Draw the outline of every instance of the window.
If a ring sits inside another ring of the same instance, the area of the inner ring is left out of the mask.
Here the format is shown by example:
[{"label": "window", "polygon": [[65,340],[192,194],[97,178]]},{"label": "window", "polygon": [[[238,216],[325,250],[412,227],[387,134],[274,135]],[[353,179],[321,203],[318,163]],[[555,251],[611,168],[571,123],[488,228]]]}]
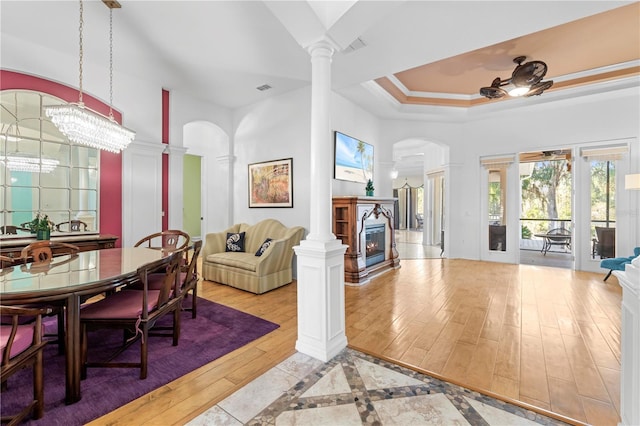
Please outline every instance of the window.
[{"label": "window", "polygon": [[[98,201],[99,155],[98,150],[69,142],[43,114],[43,105],[65,103],[58,98],[38,92],[19,90],[5,90],[0,93],[0,198],[2,205],[0,220],[3,236],[28,234],[29,230],[24,226],[38,214],[47,215],[54,224],[59,225],[53,232],[98,232]],[[77,229],[71,230],[71,221],[79,221],[85,224]]]}]

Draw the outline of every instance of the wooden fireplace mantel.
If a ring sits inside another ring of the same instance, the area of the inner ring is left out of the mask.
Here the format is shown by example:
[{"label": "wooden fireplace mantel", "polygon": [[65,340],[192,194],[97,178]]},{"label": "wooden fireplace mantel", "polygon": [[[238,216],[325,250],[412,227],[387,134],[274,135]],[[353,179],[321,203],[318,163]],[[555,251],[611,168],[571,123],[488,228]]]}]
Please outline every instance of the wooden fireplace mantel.
[{"label": "wooden fireplace mantel", "polygon": [[[348,246],[344,256],[345,262],[345,283],[355,285],[364,285],[374,276],[386,271],[400,267],[400,261],[396,247],[394,223],[394,209],[397,198],[346,196],[335,196],[333,200],[333,232],[338,239]],[[385,224],[385,237],[384,260],[370,266],[366,266],[366,241],[365,231],[367,224]]]}]

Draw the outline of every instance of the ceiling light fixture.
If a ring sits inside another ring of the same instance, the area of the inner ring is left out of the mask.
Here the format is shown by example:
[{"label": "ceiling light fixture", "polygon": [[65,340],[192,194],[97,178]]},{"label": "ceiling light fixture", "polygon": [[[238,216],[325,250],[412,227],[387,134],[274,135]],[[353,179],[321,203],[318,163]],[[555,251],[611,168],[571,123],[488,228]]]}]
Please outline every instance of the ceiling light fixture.
[{"label": "ceiling light fixture", "polygon": [[4,163],[9,170],[16,172],[43,173],[50,173],[58,166],[59,162],[58,160],[45,158],[40,158],[23,154],[16,154],[14,155],[10,155],[3,158],[0,162]]},{"label": "ceiling light fixture", "polygon": [[517,64],[510,79],[503,80],[499,77],[493,80],[491,86],[480,88],[480,94],[490,99],[496,99],[501,98],[507,95],[514,97],[522,96],[527,97],[543,94],[541,93],[553,85],[553,80],[542,81],[547,71],[547,65],[541,61],[532,61],[523,63],[527,56],[518,56],[512,61]]},{"label": "ceiling light fixture", "polygon": [[113,41],[112,12],[113,8],[120,8],[120,4],[116,1],[103,1],[110,10],[110,80],[109,84],[110,92],[109,118],[86,107],[83,102],[82,70],[83,62],[83,1],[80,0],[79,37],[79,98],[78,103],[71,103],[63,105],[44,106],[45,114],[49,117],[55,126],[72,142],[111,152],[118,153],[127,147],[135,136],[134,132],[122,126],[115,121],[112,110],[113,98],[113,54]]}]

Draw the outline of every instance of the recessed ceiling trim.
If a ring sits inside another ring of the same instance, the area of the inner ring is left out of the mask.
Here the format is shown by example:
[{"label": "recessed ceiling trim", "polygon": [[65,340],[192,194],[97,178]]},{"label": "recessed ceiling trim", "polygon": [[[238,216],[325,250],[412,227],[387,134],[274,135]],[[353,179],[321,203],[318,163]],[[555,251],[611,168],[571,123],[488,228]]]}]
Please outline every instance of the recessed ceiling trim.
[{"label": "recessed ceiling trim", "polygon": [[[374,81],[393,98],[401,104],[469,107],[481,105],[491,101],[480,94],[456,96],[450,94],[430,93],[418,93],[409,91],[400,83],[396,86],[397,78],[383,77]],[[555,82],[553,86],[544,93],[551,93],[559,90],[625,79],[640,75],[640,61],[631,61],[626,63],[603,67],[596,69],[559,77],[553,77]],[[501,101],[501,99],[497,99],[492,102]]]},{"label": "recessed ceiling trim", "polygon": [[472,99],[472,95],[456,94],[449,93],[429,92],[412,91],[407,88],[395,75],[385,76],[407,97],[417,97],[447,99],[468,100]]}]

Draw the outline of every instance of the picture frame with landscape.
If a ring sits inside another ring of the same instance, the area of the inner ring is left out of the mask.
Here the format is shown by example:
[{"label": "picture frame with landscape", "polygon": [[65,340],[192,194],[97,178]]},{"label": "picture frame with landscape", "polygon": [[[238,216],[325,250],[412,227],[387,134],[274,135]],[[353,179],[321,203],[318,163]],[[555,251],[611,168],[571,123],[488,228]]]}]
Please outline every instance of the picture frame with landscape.
[{"label": "picture frame with landscape", "polygon": [[293,208],[293,203],[292,158],[281,159],[250,164],[248,165],[249,207],[252,208],[278,207],[283,208]]},{"label": "picture frame with landscape", "polygon": [[368,180],[373,180],[374,150],[374,146],[338,131],[334,131],[334,179],[366,184]]}]

